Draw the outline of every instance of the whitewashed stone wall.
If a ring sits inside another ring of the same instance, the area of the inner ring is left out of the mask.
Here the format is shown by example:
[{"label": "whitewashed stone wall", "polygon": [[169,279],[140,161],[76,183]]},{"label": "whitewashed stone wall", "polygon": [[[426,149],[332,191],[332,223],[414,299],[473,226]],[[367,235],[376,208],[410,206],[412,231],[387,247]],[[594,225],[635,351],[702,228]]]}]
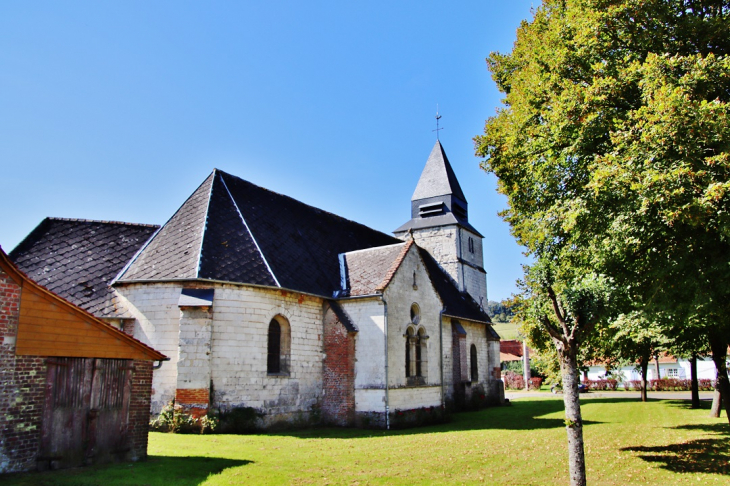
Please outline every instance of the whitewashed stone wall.
[{"label": "whitewashed stone wall", "polygon": [[[287,291],[223,284],[211,284],[216,292],[211,310],[210,365],[210,381],[213,387],[212,406],[225,408],[239,406],[255,407],[267,414],[267,421],[296,418],[309,412],[322,394],[322,299]],[[152,412],[157,414],[165,404],[174,398],[177,385],[177,374],[181,311],[177,306],[183,285],[161,283],[157,284],[136,284],[120,286],[117,290],[136,319],[134,336],[172,359],[154,372],[153,383]],[[291,330],[289,373],[284,376],[268,376],[267,371],[267,343],[269,322],[278,315],[286,319]]]},{"label": "whitewashed stone wall", "polygon": [[[454,225],[431,228],[427,228],[414,231],[413,235],[417,244],[428,251],[448,274],[452,277],[462,291],[466,290],[474,299],[478,303],[484,307],[487,302],[487,289],[486,274],[476,268],[459,262],[459,258],[480,268],[484,268],[482,238],[473,233],[458,226]],[[469,238],[472,238],[474,251],[469,251]]]},{"label": "whitewashed stone wall", "polygon": [[[212,315],[211,309],[189,308],[184,308],[180,310],[179,331],[179,345],[177,371],[177,389],[206,389],[210,388],[211,372],[211,359]],[[208,404],[202,404],[204,408]]]},{"label": "whitewashed stone wall", "polygon": [[402,410],[410,410],[418,408],[429,407],[433,406],[437,407],[441,405],[441,389],[440,385],[425,387],[413,387],[393,389],[389,390],[389,407],[391,411]]},{"label": "whitewashed stone wall", "polygon": [[[431,283],[423,263],[415,247],[412,247],[406,256],[384,292],[384,297],[388,304],[388,336],[389,388],[406,386],[405,352],[406,342],[405,334],[408,327],[412,326],[411,319],[411,305],[416,303],[420,310],[420,318],[418,328],[423,327],[428,337],[426,342],[427,354],[421,358],[427,358],[427,366],[423,368],[427,385],[441,385],[440,370],[440,312],[443,307],[439,297]],[[413,276],[416,272],[416,289],[413,285]],[[440,400],[435,404],[440,404]]]},{"label": "whitewashed stone wall", "polygon": [[[367,299],[345,300],[339,302],[341,306],[350,317],[357,327],[359,332],[355,336],[355,375],[356,411],[359,396],[358,391],[364,389],[384,389],[385,377],[384,307],[381,300],[374,298]],[[380,409],[382,410],[382,401]]]},{"label": "whitewashed stone wall", "polygon": [[[322,299],[291,292],[221,284],[216,286],[213,313],[212,355],[211,364],[214,393],[213,405],[223,408],[242,406],[253,407],[267,414],[267,421],[294,418],[308,413],[317,402],[322,392],[323,329]],[[291,336],[287,375],[267,375],[267,344],[269,323],[276,316],[282,316],[289,324]]]},{"label": "whitewashed stone wall", "polygon": [[163,406],[174,398],[177,384],[177,370],[179,343],[179,334],[180,312],[178,304],[182,288],[180,284],[159,283],[161,284],[133,284],[116,287],[116,291],[135,319],[133,336],[137,339],[150,346],[169,357],[171,361],[163,362],[160,369],[154,370],[153,375],[151,409],[153,413],[159,413]]},{"label": "whitewashed stone wall", "polygon": [[372,388],[368,389],[361,388],[359,389],[355,388],[355,403],[356,413],[363,412],[368,412],[385,413],[385,388],[377,389]]}]

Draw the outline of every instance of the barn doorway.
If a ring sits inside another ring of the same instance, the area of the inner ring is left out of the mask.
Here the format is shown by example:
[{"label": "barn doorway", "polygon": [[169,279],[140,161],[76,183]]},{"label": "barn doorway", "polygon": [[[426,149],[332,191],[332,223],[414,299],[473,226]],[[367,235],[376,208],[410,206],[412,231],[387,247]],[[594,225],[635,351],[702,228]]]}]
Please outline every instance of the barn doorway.
[{"label": "barn doorway", "polygon": [[128,420],[131,391],[132,361],[123,359],[67,358],[54,358],[48,360],[39,461],[39,468],[65,468],[123,459],[131,450],[130,434]]}]

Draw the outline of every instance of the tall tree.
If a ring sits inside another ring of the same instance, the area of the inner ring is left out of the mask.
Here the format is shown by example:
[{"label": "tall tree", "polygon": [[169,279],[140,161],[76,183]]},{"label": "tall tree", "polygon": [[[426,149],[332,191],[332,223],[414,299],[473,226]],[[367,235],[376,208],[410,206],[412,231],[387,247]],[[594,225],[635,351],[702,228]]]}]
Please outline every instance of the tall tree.
[{"label": "tall tree", "polygon": [[[730,328],[730,272],[726,272],[730,257],[730,108],[730,0],[544,0],[531,21],[522,23],[510,54],[491,53],[487,61],[497,86],[504,94],[503,107],[487,121],[484,135],[475,138],[477,154],[486,158],[482,167],[498,176],[499,190],[508,197],[509,207],[503,214],[518,241],[535,257],[538,269],[527,271],[540,275],[548,267],[550,278],[525,279],[538,309],[546,301],[554,308],[550,319],[562,327],[562,338],[551,333],[547,322],[544,328],[560,351],[559,341],[567,336],[580,336],[567,349],[588,340],[593,324],[576,311],[582,305],[594,308],[611,300],[610,281],[627,293],[632,304],[622,312],[669,313],[690,325],[695,323],[710,340],[723,391],[730,390],[724,363]],[[571,484],[585,484],[585,469],[570,457]],[[580,306],[570,309],[567,304],[576,292],[584,296]],[[599,284],[587,293],[581,274]],[[607,307],[592,317],[598,320]]]}]

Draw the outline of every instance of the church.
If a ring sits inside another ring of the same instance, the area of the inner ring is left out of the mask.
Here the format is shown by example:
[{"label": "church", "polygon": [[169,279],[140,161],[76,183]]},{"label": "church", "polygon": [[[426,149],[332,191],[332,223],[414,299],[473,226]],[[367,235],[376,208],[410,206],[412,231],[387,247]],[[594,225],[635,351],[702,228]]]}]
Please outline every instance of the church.
[{"label": "church", "polygon": [[14,263],[34,281],[171,358],[154,369],[152,388],[152,413],[157,413],[171,400],[198,416],[211,411],[250,407],[261,413],[264,427],[316,421],[343,426],[365,425],[389,428],[394,420],[421,410],[452,410],[504,402],[498,338],[484,309],[488,298],[481,235],[469,222],[468,204],[441,144],[436,141],[411,199],[411,219],[389,235],[250,183],[216,168],[162,226],[115,222],[46,218],[9,254]]}]

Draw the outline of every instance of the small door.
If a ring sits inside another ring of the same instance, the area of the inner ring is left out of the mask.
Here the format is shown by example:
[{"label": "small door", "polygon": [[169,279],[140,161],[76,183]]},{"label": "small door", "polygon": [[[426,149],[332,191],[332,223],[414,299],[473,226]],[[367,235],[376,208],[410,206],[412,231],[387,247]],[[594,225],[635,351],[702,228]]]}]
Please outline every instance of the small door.
[{"label": "small door", "polygon": [[54,358],[49,360],[46,384],[39,467],[66,468],[121,458],[130,450],[128,424],[128,411],[131,388],[131,360],[80,358]]}]

